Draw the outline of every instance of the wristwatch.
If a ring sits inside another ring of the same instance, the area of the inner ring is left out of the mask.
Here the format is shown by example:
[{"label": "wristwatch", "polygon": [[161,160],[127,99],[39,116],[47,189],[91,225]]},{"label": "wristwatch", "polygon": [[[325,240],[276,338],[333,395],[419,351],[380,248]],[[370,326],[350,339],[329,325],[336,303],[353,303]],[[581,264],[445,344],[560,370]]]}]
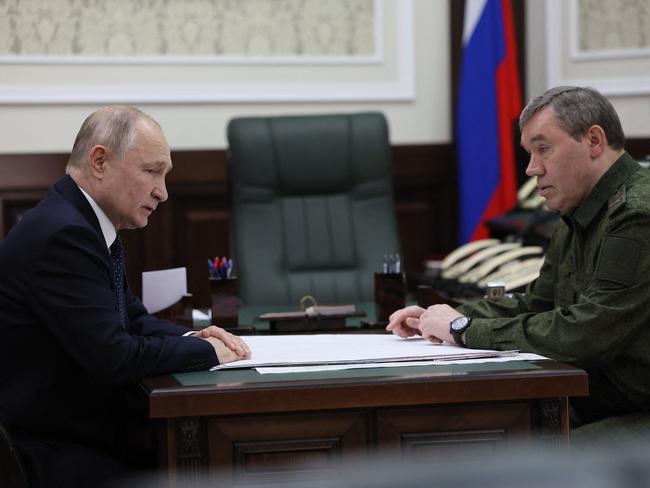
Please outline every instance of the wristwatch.
[{"label": "wristwatch", "polygon": [[450,322],[450,333],[454,339],[457,345],[461,346],[465,346],[463,338],[464,333],[468,329],[471,324],[471,318],[464,316],[460,316]]}]

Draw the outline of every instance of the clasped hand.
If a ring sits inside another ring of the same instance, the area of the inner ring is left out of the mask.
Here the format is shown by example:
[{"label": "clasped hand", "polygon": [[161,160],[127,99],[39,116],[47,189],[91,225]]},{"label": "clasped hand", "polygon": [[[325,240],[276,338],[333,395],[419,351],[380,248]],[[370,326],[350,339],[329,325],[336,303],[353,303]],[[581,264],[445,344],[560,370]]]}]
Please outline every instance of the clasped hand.
[{"label": "clasped hand", "polygon": [[418,306],[410,306],[399,310],[393,313],[389,318],[389,322],[386,328],[389,331],[400,337],[405,338],[416,335],[420,335],[433,343],[439,343],[443,342],[456,343],[450,333],[450,325],[451,321],[463,315],[450,306],[445,304],[437,304],[431,306],[426,309]]},{"label": "clasped hand", "polygon": [[251,358],[251,350],[244,340],[239,337],[232,334],[219,327],[212,325],[191,335],[201,338],[211,343],[214,348],[220,363],[224,363]]}]

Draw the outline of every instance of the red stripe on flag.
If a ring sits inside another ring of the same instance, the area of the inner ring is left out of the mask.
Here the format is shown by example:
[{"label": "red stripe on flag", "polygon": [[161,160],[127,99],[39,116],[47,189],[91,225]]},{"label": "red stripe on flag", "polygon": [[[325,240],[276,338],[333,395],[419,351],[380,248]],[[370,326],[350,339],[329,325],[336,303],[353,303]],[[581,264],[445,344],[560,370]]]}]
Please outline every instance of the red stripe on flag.
[{"label": "red stripe on flag", "polygon": [[510,0],[502,0],[503,22],[506,54],[496,73],[500,163],[500,181],[490,201],[482,215],[480,223],[473,234],[471,240],[483,239],[489,236],[489,232],[485,224],[487,220],[501,215],[515,207],[517,190],[516,169],[513,140],[513,125],[522,110],[522,104],[517,64],[517,53],[516,40]]}]

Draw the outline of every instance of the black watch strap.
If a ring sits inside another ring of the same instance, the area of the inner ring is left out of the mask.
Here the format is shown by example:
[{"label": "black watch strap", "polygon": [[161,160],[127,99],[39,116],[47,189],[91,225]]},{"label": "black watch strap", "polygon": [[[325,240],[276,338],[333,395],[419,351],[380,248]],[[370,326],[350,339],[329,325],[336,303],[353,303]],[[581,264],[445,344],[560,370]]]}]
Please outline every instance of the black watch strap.
[{"label": "black watch strap", "polygon": [[464,335],[467,330],[471,324],[472,319],[465,316],[461,316],[451,321],[450,326],[450,333],[457,345],[465,347]]}]

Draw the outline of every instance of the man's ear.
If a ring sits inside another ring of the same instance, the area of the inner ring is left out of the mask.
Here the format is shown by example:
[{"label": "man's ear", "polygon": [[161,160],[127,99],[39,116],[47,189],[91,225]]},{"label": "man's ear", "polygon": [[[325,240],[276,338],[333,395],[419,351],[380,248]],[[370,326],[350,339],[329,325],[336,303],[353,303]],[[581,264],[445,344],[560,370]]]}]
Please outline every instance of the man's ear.
[{"label": "man's ear", "polygon": [[606,136],[601,126],[597,125],[592,125],[587,131],[586,135],[587,141],[589,145],[589,149],[592,159],[598,158],[605,150],[608,144]]},{"label": "man's ear", "polygon": [[102,145],[96,145],[91,148],[89,158],[89,168],[92,175],[99,179],[103,178],[103,174],[105,173],[105,165],[108,159],[108,153],[106,148]]}]

